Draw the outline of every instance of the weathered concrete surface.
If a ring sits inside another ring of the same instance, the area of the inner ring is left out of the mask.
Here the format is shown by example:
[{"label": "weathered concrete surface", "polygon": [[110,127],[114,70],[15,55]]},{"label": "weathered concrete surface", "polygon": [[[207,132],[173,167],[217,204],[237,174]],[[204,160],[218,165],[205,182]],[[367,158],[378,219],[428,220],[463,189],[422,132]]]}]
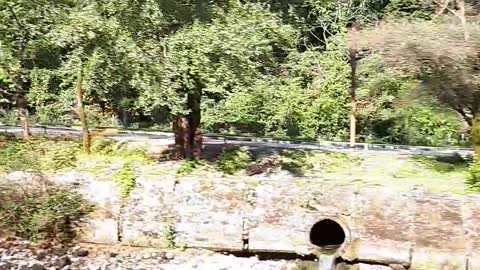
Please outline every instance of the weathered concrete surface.
[{"label": "weathered concrete surface", "polygon": [[66,184],[76,190],[85,197],[85,199],[95,204],[95,210],[86,221],[86,226],[82,229],[81,240],[92,243],[109,244],[115,244],[118,240],[118,223],[121,213],[121,201],[119,189],[117,185],[110,181],[97,181],[93,175],[75,172],[70,172],[54,175],[50,179],[55,182]]},{"label": "weathered concrete surface", "polygon": [[462,209],[462,201],[447,197],[448,196],[437,197],[431,194],[424,194],[421,196],[414,198],[416,207],[415,217],[412,224],[414,228],[413,234],[415,246],[413,250],[411,269],[466,269],[467,245],[463,224]]},{"label": "weathered concrete surface", "polygon": [[242,234],[243,230],[243,218],[246,203],[244,199],[245,182],[231,182],[222,180],[184,179],[178,182],[173,178],[169,178],[154,180],[140,177],[137,181],[137,187],[131,194],[125,205],[122,223],[122,241],[126,244],[145,246],[165,247],[174,245],[188,247],[241,250],[243,246]]},{"label": "weathered concrete surface", "polygon": [[380,265],[375,265],[360,263],[361,264],[349,265],[338,265],[336,269],[337,270],[391,270],[394,269],[388,266]]},{"label": "weathered concrete surface", "polygon": [[131,193],[124,205],[120,222],[120,227],[119,238],[124,244],[136,246],[169,247],[168,235],[171,228],[169,226],[172,220],[172,209],[169,203],[173,193],[174,183],[171,179],[158,179],[158,181],[149,181],[149,179],[139,178],[136,182],[136,187]]},{"label": "weathered concrete surface", "polygon": [[244,180],[236,177],[215,179],[185,178],[176,179],[175,175],[159,176],[142,176],[137,179],[136,187],[126,200],[120,199],[116,186],[110,182],[96,181],[93,176],[73,174],[55,176],[55,180],[71,185],[99,206],[84,230],[84,241],[109,244],[119,241],[126,245],[162,247],[172,246],[226,250],[239,250],[281,252],[308,254],[316,248],[309,242],[309,233],[312,226],[323,218],[332,218],[342,224],[348,238],[340,255],[346,262],[355,262],[358,269],[387,269],[390,265],[421,270],[445,269],[480,270],[480,196],[459,196],[430,193],[417,189],[402,193],[379,187],[352,188],[304,178],[281,180],[262,178]]},{"label": "weathered concrete surface", "polygon": [[414,201],[410,200],[406,194],[396,194],[389,190],[383,189],[366,189],[360,191],[356,197],[355,212],[350,225],[357,232],[354,236],[355,244],[351,245],[344,257],[350,260],[359,260],[369,262],[375,261],[379,263],[409,265],[412,247],[412,242],[409,238],[412,236],[415,207]]},{"label": "weathered concrete surface", "polygon": [[[313,247],[309,241],[309,234],[311,227],[323,217],[328,216],[332,216],[340,218],[343,216],[348,217],[354,203],[355,194],[350,190],[342,190],[337,193],[330,192],[322,185],[316,185],[314,181],[287,181],[270,181],[258,182],[254,184],[248,183],[253,189],[253,200],[251,200],[252,209],[247,215],[247,219],[249,223],[249,248],[252,250],[263,250],[284,252],[293,251],[300,253],[309,253]],[[337,203],[338,198],[342,198],[342,204]],[[279,241],[280,238],[284,239]]]},{"label": "weathered concrete surface", "polygon": [[[176,221],[174,225],[175,231],[175,244],[179,246],[194,247],[204,247],[216,249],[224,249],[241,250],[243,247],[243,218],[245,215],[245,183],[241,182],[230,182],[223,179],[198,179],[188,178],[181,181],[175,186],[175,192],[170,201]],[[191,229],[195,226],[195,230]]]},{"label": "weathered concrete surface", "polygon": [[[418,190],[402,193],[396,193],[387,189],[372,187],[357,190],[304,179],[300,180],[275,181],[263,179],[243,181],[239,179],[189,179],[178,179],[175,190],[163,187],[160,181],[154,181],[148,185],[141,181],[127,204],[124,215],[131,225],[126,227],[124,222],[123,237],[124,241],[148,238],[149,233],[139,237],[148,226],[162,230],[168,225],[175,233],[175,245],[228,250],[248,249],[254,251],[310,253],[314,248],[309,241],[309,232],[314,223],[326,217],[332,218],[344,225],[349,238],[341,255],[345,260],[365,262],[369,264],[402,265],[411,269],[466,269],[468,261],[470,269],[478,269],[480,246],[479,236],[480,232],[480,197],[465,198],[448,195],[436,195]],[[168,222],[163,218],[166,210],[171,218]],[[155,199],[160,193],[163,199]]]},{"label": "weathered concrete surface", "polygon": [[480,211],[479,198],[471,197],[467,197],[464,201],[464,215],[463,219],[464,223],[464,227],[467,241],[466,245],[468,258],[468,270],[480,270]]}]

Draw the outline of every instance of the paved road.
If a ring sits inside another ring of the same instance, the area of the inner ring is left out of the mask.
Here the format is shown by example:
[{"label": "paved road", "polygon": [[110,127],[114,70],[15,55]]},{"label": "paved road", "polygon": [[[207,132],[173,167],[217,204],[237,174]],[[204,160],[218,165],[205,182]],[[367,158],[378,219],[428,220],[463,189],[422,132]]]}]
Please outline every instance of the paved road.
[{"label": "paved road", "polygon": [[[468,148],[455,148],[433,147],[416,146],[357,143],[352,149],[347,142],[331,142],[327,141],[317,142],[293,141],[278,140],[266,138],[208,135],[204,137],[204,144],[209,145],[240,145],[252,148],[279,149],[295,149],[314,150],[337,151],[379,152],[386,152],[394,154],[415,154],[437,156],[452,156],[459,155],[465,157],[472,157],[473,151]],[[105,137],[112,139],[121,141],[144,142],[157,146],[162,145],[168,145],[173,143],[174,137],[173,133],[163,132],[123,130],[122,133],[105,135]],[[62,136],[81,136],[81,132],[80,128],[62,127],[36,126],[31,128],[31,132],[35,134],[40,134]],[[0,132],[14,133],[15,134],[21,133],[21,128],[17,126],[0,125]]]}]

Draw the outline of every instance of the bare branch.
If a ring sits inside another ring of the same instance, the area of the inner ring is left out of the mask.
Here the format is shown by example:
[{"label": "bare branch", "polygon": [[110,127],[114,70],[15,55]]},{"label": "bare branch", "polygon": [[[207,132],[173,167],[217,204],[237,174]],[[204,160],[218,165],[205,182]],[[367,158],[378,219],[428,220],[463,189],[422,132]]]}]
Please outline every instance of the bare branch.
[{"label": "bare branch", "polygon": [[443,14],[448,7],[450,3],[451,0],[445,0],[442,6],[441,5],[441,10],[438,12],[437,12],[436,16]]},{"label": "bare branch", "polygon": [[463,111],[465,110],[459,107],[453,109],[457,112],[458,112],[471,128],[472,125],[472,115],[467,114],[467,112]]}]

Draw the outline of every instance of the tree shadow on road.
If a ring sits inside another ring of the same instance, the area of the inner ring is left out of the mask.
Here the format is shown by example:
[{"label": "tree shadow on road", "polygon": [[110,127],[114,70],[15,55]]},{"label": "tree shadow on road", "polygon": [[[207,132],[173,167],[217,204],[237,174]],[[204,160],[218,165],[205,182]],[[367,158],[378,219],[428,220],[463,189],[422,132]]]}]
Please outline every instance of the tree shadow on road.
[{"label": "tree shadow on road", "polygon": [[[236,144],[214,143],[209,143],[204,145],[202,153],[202,160],[218,170],[228,174],[234,174],[243,171],[247,176],[262,175],[269,175],[281,171],[285,171],[296,177],[303,177],[307,171],[313,167],[309,157],[313,154],[308,150],[290,149],[286,147],[243,146]],[[175,156],[174,153],[174,145],[171,145],[159,155],[159,161],[173,160]]]}]

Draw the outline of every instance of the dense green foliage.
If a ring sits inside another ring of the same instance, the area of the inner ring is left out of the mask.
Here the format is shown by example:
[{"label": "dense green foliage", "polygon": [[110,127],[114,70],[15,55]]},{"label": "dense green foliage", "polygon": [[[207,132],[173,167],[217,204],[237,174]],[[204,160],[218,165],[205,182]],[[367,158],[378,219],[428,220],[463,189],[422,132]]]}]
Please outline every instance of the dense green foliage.
[{"label": "dense green foliage", "polygon": [[477,159],[477,161],[473,162],[469,169],[467,179],[467,181],[466,181],[468,185],[471,190],[479,192],[480,190],[480,163]]},{"label": "dense green foliage", "polygon": [[224,150],[217,164],[218,169],[223,172],[227,174],[233,174],[239,171],[247,168],[251,163],[253,159],[248,151],[246,147],[241,147],[237,148],[225,149]]},{"label": "dense green foliage", "polygon": [[[80,144],[77,139],[59,138],[33,137],[30,141],[20,140],[3,135],[2,141],[3,146],[0,150],[0,170],[5,171],[29,171],[41,175],[46,173],[57,172],[68,169],[73,170],[85,170],[99,175],[108,171],[108,178],[118,184],[119,190],[122,197],[127,197],[131,191],[135,186],[136,180],[135,166],[149,165],[151,159],[142,148],[130,148],[124,143],[98,138],[93,141],[91,155],[87,156],[80,152]],[[120,167],[113,169],[111,168],[112,164],[120,164]]]},{"label": "dense green foliage", "polygon": [[[171,127],[171,122],[176,116],[193,112],[192,99],[201,106],[201,129],[211,132],[307,139],[346,140],[348,135],[350,106],[349,102],[350,72],[347,31],[354,20],[364,29],[383,20],[405,19],[409,21],[444,22],[450,20],[447,12],[437,14],[441,8],[437,1],[423,0],[327,0],[274,0],[156,1],[105,0],[97,1],[62,0],[56,1],[0,0],[0,119],[2,123],[17,123],[15,104],[23,97],[27,100],[30,121],[34,123],[78,125],[78,117],[75,111],[75,81],[79,73],[83,73],[86,110],[89,124],[95,126],[156,127]],[[418,83],[422,78],[387,68],[373,53],[360,61],[357,77],[358,93],[357,132],[359,141],[436,145],[458,145],[466,126],[455,110],[438,109],[439,103],[435,98],[421,99],[414,93],[423,85]],[[476,9],[470,4],[469,13]]]},{"label": "dense green foliage", "polygon": [[8,139],[0,150],[0,168],[7,171],[14,170],[31,170],[35,172],[42,172],[55,171],[75,167],[80,146],[78,142],[60,138],[52,140],[41,137],[37,137],[27,142],[12,138]]},{"label": "dense green foliage", "polygon": [[201,167],[204,165],[205,165],[201,160],[193,159],[185,159],[187,160],[183,160],[180,166],[176,171],[176,175],[179,176],[183,176],[192,174],[195,170],[196,169]]},{"label": "dense green foliage", "polygon": [[24,187],[11,185],[7,186],[2,186],[0,190],[0,230],[4,230],[4,232],[27,238],[34,241],[53,241],[62,242],[72,240],[76,235],[75,229],[79,226],[83,217],[89,213],[92,209],[91,205],[84,201],[80,194],[48,183],[46,191],[40,186],[34,186]]}]

